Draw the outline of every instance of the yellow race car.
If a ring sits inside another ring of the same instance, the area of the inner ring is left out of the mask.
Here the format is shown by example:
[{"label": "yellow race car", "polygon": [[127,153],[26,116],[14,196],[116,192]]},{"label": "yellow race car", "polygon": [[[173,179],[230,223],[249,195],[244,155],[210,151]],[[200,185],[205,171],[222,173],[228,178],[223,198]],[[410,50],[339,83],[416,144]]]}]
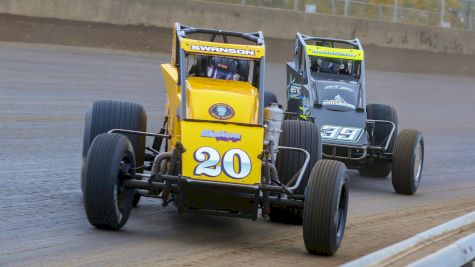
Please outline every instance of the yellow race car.
[{"label": "yellow race car", "polygon": [[[139,104],[117,101],[96,101],[87,113],[83,150],[82,185],[85,209],[89,222],[97,228],[115,230],[124,226],[133,206],[137,204],[140,196],[160,198],[164,207],[173,202],[178,211],[256,219],[259,213],[273,221],[303,224],[303,234],[306,248],[312,254],[333,255],[340,246],[345,228],[348,204],[348,177],[345,165],[337,161],[321,160],[321,145],[319,129],[314,123],[300,120],[284,120],[284,113],[274,94],[265,90],[265,42],[261,32],[247,33],[189,27],[176,23],[174,31],[171,63],[161,65],[167,92],[166,115],[161,131],[157,133],[147,132],[146,127],[147,120],[144,109]],[[147,136],[154,138],[152,147],[145,147]]]}]

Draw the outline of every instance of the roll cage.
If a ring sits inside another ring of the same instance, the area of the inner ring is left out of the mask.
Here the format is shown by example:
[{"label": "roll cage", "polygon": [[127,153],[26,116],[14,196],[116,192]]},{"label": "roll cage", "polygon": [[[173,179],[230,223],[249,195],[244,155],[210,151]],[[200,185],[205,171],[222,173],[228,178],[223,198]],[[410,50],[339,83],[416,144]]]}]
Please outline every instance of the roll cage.
[{"label": "roll cage", "polygon": [[[297,33],[294,54],[292,63],[294,64],[295,69],[302,78],[302,84],[311,86],[312,88],[315,81],[312,76],[310,54],[309,56],[307,47],[311,46],[311,42],[315,43],[320,42],[326,42],[334,45],[336,43],[345,44],[350,46],[354,49],[364,51],[359,39],[346,40],[342,39],[310,36],[299,33]],[[361,59],[360,68],[360,74],[358,78],[360,86],[359,91],[359,95],[358,99],[362,99],[362,103],[358,103],[357,107],[364,110],[366,105],[365,88],[365,63],[363,59]],[[308,81],[310,76],[310,82]]]},{"label": "roll cage", "polygon": [[[178,86],[182,87],[181,94],[181,101],[186,104],[186,86],[180,85],[186,84],[187,72],[187,68],[186,55],[191,54],[226,57],[241,59],[252,59],[258,62],[258,68],[254,69],[254,74],[257,76],[255,86],[259,91],[259,106],[258,123],[263,124],[264,102],[264,85],[265,63],[265,44],[264,37],[261,31],[248,33],[201,28],[197,28],[176,23],[174,30],[173,50],[171,64],[178,69]],[[237,44],[229,42],[229,37],[239,38],[238,40],[250,42],[252,44]],[[182,104],[180,117],[186,120],[186,105]],[[200,34],[208,37],[208,41],[189,38]],[[223,42],[216,42],[217,37],[221,37]],[[195,50],[192,48],[207,48],[200,50]]]}]

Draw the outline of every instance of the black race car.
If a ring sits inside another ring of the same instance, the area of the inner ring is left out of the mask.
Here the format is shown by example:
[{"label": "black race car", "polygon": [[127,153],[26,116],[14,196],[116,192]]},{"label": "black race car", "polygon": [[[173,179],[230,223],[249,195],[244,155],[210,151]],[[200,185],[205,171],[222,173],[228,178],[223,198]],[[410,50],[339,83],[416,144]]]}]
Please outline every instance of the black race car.
[{"label": "black race car", "polygon": [[322,144],[322,158],[338,160],[346,164],[347,168],[358,169],[362,175],[374,177],[387,177],[392,171],[392,184],[397,193],[410,195],[416,192],[421,181],[424,155],[424,144],[422,132],[415,129],[404,129],[398,132],[398,120],[396,111],[392,106],[381,104],[366,104],[365,89],[365,72],[364,53],[360,40],[345,40],[307,36],[297,33],[293,60],[287,63],[287,115],[289,119],[297,119],[311,121],[317,124],[320,129]]}]

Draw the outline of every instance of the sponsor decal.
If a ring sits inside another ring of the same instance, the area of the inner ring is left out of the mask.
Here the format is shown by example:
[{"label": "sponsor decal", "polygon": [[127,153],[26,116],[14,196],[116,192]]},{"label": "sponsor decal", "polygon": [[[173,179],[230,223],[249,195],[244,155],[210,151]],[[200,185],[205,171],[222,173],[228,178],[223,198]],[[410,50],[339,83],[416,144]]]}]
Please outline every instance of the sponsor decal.
[{"label": "sponsor decal", "polygon": [[331,105],[336,106],[341,106],[353,109],[356,109],[355,105],[348,103],[339,95],[337,95],[336,94],[335,99],[331,100],[324,100],[322,103],[323,106],[327,106]]},{"label": "sponsor decal", "polygon": [[234,115],[235,113],[232,107],[226,104],[222,103],[212,105],[209,109],[208,112],[213,118],[221,120],[226,120],[230,119],[235,116]]},{"label": "sponsor decal", "polygon": [[231,133],[227,133],[226,131],[222,131],[216,132],[212,130],[208,130],[206,129],[202,131],[201,136],[201,137],[210,138],[214,138],[218,141],[223,141],[227,142],[229,141],[236,142],[241,140],[241,134]]},{"label": "sponsor decal", "polygon": [[252,56],[256,55],[254,50],[242,49],[229,48],[201,45],[191,45],[191,50],[195,51],[210,52],[222,53],[238,55],[247,55]]},{"label": "sponsor decal", "polygon": [[300,99],[301,97],[301,84],[295,82],[295,78],[293,78],[289,84],[288,87],[288,97],[292,99]]},{"label": "sponsor decal", "polygon": [[349,57],[353,57],[353,58],[358,56],[359,55],[355,53],[345,52],[335,51],[317,50],[313,50],[312,52],[313,54],[328,55],[334,56]]},{"label": "sponsor decal", "polygon": [[347,91],[352,93],[354,90],[351,88],[345,86],[339,85],[329,85],[322,88],[325,90],[340,90]]},{"label": "sponsor decal", "polygon": [[364,54],[363,50],[355,49],[335,48],[326,46],[311,45],[307,45],[306,48],[308,54],[312,56],[322,57],[337,58],[353,60],[364,60]]},{"label": "sponsor decal", "polygon": [[311,116],[311,111],[310,106],[311,108],[310,102],[310,98],[307,96],[302,96],[302,106],[299,107],[300,113],[300,118],[305,119],[303,120],[308,120]]}]

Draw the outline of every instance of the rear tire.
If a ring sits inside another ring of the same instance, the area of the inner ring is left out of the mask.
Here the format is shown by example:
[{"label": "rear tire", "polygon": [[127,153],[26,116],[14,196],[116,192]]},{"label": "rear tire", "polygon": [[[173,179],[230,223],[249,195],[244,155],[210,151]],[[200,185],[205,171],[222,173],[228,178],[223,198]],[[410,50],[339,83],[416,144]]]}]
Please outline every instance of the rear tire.
[{"label": "rear tire", "polygon": [[[282,131],[279,142],[279,146],[295,147],[305,149],[310,155],[310,159],[309,164],[302,178],[301,184],[294,192],[300,195],[304,195],[305,190],[308,181],[312,166],[321,158],[321,142],[319,130],[316,124],[307,121],[295,120],[284,120],[282,124]],[[279,179],[283,184],[288,183],[292,178],[301,168],[305,160],[305,155],[301,152],[285,150],[280,150],[277,156],[276,163],[276,167]],[[271,221],[285,223],[298,224],[302,224],[302,208],[294,207],[287,207],[271,206],[269,216]]]},{"label": "rear tire", "polygon": [[392,170],[392,183],[396,192],[400,194],[412,195],[416,192],[421,182],[424,156],[424,140],[421,132],[415,129],[403,129],[399,135],[394,147]]},{"label": "rear tire", "polygon": [[[387,152],[391,153],[395,142],[398,131],[398,119],[396,110],[392,107],[388,105],[380,104],[368,104],[366,108],[367,114],[367,118],[370,120],[384,120],[393,122],[396,126],[394,133],[389,144]],[[361,166],[359,170],[360,174],[371,177],[376,177],[385,178],[390,174],[391,170],[391,162],[383,159],[375,158]],[[376,123],[376,126],[374,130],[375,139],[375,143],[371,145],[382,145],[391,132],[392,127],[388,124]]]},{"label": "rear tire", "polygon": [[94,139],[88,152],[85,160],[84,169],[84,205],[88,220],[94,226],[99,229],[116,230],[120,229],[127,221],[132,208],[135,190],[123,187],[123,182],[128,179],[133,179],[135,176],[135,159],[132,145],[126,136],[114,133],[106,133],[98,136]]},{"label": "rear tire", "polygon": [[[306,150],[310,155],[310,159],[308,167],[303,176],[302,181],[298,188],[294,191],[296,194],[303,195],[308,181],[312,166],[314,166],[316,162],[322,158],[322,152],[321,137],[318,126],[314,123],[308,121],[296,120],[284,120],[282,124],[282,131],[279,142],[279,146],[283,146],[300,148]],[[276,167],[280,181],[285,184],[290,181],[295,174],[301,169],[305,160],[305,154],[297,151],[284,150],[280,150],[277,156],[276,163]]]},{"label": "rear tire", "polygon": [[278,100],[276,95],[275,94],[275,93],[268,91],[264,91],[264,107],[266,107],[270,105],[272,103],[277,103],[278,105]]},{"label": "rear tire", "polygon": [[[110,100],[102,100],[94,102],[92,107],[87,111],[86,115],[83,145],[82,162],[84,167],[84,162],[90,146],[95,137],[100,134],[105,133],[112,129],[123,129],[139,131],[146,131],[147,127],[147,117],[144,108],[138,104],[130,102]],[[145,140],[145,136],[139,135],[127,135],[134,148],[134,153],[136,157],[136,166],[142,166],[144,162]],[[83,189],[83,166],[81,169],[81,189]]]},{"label": "rear tire", "polygon": [[313,167],[306,190],[303,215],[303,235],[306,248],[309,253],[321,255],[333,255],[339,248],[343,238],[346,222],[348,207],[349,185],[349,180],[346,167],[343,163],[331,160],[321,160]]}]

